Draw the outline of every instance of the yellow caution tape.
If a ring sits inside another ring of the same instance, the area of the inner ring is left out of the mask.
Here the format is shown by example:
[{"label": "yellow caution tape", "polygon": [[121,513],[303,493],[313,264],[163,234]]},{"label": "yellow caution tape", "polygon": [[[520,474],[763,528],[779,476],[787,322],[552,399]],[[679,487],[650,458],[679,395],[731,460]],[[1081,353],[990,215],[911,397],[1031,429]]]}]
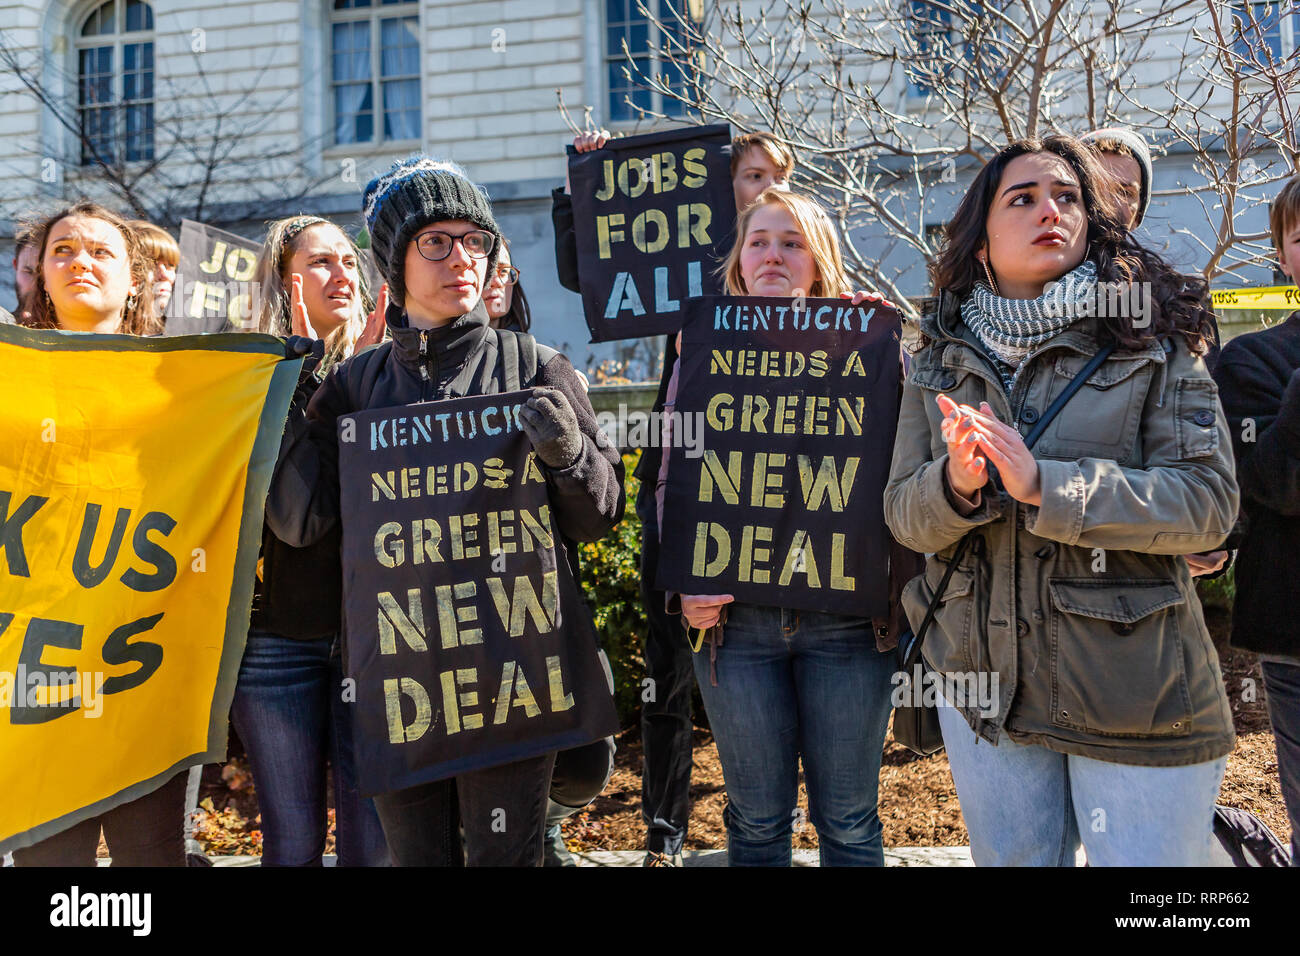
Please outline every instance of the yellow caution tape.
[{"label": "yellow caution tape", "polygon": [[1215,309],[1266,309],[1289,310],[1300,309],[1300,289],[1295,286],[1275,286],[1273,287],[1248,287],[1211,290],[1211,300]]}]

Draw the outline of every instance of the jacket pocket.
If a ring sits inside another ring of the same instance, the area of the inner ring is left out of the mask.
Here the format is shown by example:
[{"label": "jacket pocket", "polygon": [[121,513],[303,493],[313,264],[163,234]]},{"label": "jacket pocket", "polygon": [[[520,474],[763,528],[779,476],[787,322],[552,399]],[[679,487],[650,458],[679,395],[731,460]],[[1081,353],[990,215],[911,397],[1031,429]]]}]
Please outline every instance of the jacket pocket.
[{"label": "jacket pocket", "polygon": [[1048,582],[1054,608],[1051,623],[1051,723],[1096,734],[1132,737],[1179,737],[1191,733],[1192,705],[1188,686],[1178,609],[1187,599],[1176,583],[1168,580],[1113,579],[1055,579]]},{"label": "jacket pocket", "polygon": [[1177,382],[1175,396],[1176,439],[1178,460],[1215,456],[1218,451],[1218,396],[1216,383],[1209,379],[1180,378]]},{"label": "jacket pocket", "polygon": [[[1060,412],[1040,444],[1040,456],[1061,458],[1094,457],[1125,460],[1136,444],[1145,394],[1152,375],[1152,362],[1148,357],[1129,360],[1106,362],[1087,379],[1085,386]],[[1040,414],[1051,401],[1061,394],[1086,363],[1087,356],[1071,356],[1055,360]]]}]

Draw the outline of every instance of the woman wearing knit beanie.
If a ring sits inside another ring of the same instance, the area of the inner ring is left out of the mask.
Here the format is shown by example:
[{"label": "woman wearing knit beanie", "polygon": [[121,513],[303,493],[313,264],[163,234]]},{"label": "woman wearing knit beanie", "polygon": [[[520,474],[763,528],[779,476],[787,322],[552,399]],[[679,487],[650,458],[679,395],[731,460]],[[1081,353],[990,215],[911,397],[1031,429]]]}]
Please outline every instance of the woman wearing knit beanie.
[{"label": "woman wearing knit beanie", "polygon": [[[1072,865],[1081,841],[1090,865],[1205,865],[1210,857],[1215,801],[1236,736],[1218,664],[1183,552],[1218,548],[1233,525],[1239,505],[1228,426],[1203,358],[1210,332],[1206,282],[1177,273],[1157,255],[1135,243],[1111,206],[1097,159],[1070,136],[1013,142],[981,169],[946,229],[946,246],[931,270],[938,296],[921,320],[921,345],[905,387],[885,505],[886,520],[900,543],[932,557],[902,595],[913,628],[934,614],[922,651],[951,705],[936,708],[976,865]],[[1135,288],[1147,291],[1150,306],[1136,316],[1124,308]],[[995,707],[981,707],[961,690],[973,685],[992,691]],[[1073,382],[1080,391],[1059,402]]]},{"label": "woman wearing knit beanie", "polygon": [[[391,339],[334,367],[310,401],[303,428],[291,415],[268,502],[268,524],[283,541],[299,548],[321,539],[340,523],[337,418],[356,411],[504,391],[507,377],[501,357],[505,332],[492,331],[482,293],[496,263],[503,239],[486,196],[455,164],[413,156],[371,182],[365,192],[365,214],[376,264],[389,289],[387,323]],[[461,865],[457,804],[469,865],[539,865],[554,753],[375,797],[395,865]],[[519,352],[536,351],[535,370],[520,368],[521,387],[533,390],[519,417],[547,480],[548,499],[563,537],[581,541],[597,540],[621,519],[624,503],[621,456],[598,431],[591,406],[567,357],[520,335]],[[509,825],[503,833],[496,825],[503,810]],[[559,573],[573,573],[563,561]]]}]

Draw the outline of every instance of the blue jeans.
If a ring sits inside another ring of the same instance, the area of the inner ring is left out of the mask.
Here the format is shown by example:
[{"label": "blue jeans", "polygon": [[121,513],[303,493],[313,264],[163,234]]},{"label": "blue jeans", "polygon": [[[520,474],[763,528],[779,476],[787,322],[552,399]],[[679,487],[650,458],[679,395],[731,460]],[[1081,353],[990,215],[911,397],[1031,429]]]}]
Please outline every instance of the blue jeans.
[{"label": "blue jeans", "polygon": [[262,820],[264,866],[321,866],[328,826],[326,800],[327,763],[333,767],[337,857],[339,866],[387,866],[388,849],[373,801],[360,795],[356,785],[350,707],[342,699],[342,665],[334,637],[304,640],[254,630],[249,634],[230,715],[250,759]]},{"label": "blue jeans", "polygon": [[1198,764],[1175,767],[1135,766],[1058,753],[1037,745],[1018,745],[1003,734],[995,747],[977,738],[957,709],[940,705],[937,712],[976,866],[1073,866],[1081,838],[1090,866],[1211,866],[1214,808],[1226,767],[1226,757]]},{"label": "blue jeans", "polygon": [[1300,867],[1300,666],[1275,661],[1261,661],[1269,715],[1275,739],[1278,758],[1280,784],[1292,832],[1291,840],[1292,866]]},{"label": "blue jeans", "polygon": [[812,823],[818,834],[822,866],[883,865],[882,831],[877,812],[877,787],[889,714],[893,654],[877,652],[868,620],[772,607],[732,604],[716,659],[717,687],[711,684],[708,645],[694,656],[694,666],[723,769],[728,799],[724,817],[727,826],[729,863],[734,866],[788,866],[791,862],[791,833],[797,821],[798,767],[802,757]]}]

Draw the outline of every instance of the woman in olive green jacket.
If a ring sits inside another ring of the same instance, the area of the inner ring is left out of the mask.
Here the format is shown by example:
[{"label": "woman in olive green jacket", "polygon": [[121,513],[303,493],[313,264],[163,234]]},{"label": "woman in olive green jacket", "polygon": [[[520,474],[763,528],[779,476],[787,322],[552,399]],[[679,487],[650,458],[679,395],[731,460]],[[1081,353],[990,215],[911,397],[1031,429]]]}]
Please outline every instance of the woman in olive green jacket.
[{"label": "woman in olive green jacket", "polygon": [[[938,710],[976,864],[1071,865],[1081,836],[1090,864],[1202,864],[1209,853],[1214,803],[1235,738],[1221,675],[1184,555],[1220,546],[1237,514],[1238,494],[1226,421],[1201,355],[1208,330],[1205,283],[1176,273],[1158,256],[1136,245],[1114,218],[1096,159],[1070,137],[1012,143],[979,173],[947,229],[947,246],[932,270],[937,296],[921,325],[922,341],[906,385],[885,504],[887,522],[901,544],[933,555],[903,594],[910,621],[917,628],[962,537],[973,536],[946,589],[923,648],[941,693],[955,705]],[[1082,368],[1108,342],[1117,346],[1028,451],[1023,438]]]}]

